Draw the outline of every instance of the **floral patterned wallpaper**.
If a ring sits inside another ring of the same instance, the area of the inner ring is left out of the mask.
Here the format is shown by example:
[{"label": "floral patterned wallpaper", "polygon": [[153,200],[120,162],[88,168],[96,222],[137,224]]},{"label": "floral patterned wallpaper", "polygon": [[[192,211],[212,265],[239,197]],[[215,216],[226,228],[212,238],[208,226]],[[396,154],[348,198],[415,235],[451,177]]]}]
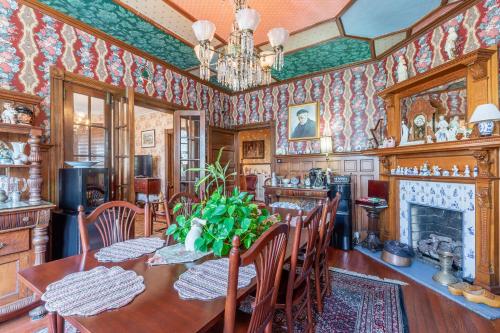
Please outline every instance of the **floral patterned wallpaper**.
[{"label": "floral patterned wallpaper", "polygon": [[321,118],[320,127],[321,135],[333,135],[335,150],[340,151],[352,151],[367,149],[371,129],[376,124],[377,120],[385,117],[385,106],[383,100],[376,93],[396,83],[396,71],[399,55],[403,55],[408,65],[410,77],[424,72],[449,60],[444,50],[445,41],[450,27],[457,29],[459,37],[457,51],[458,55],[466,54],[480,47],[488,47],[500,44],[500,5],[498,0],[483,0],[432,30],[427,32],[385,58],[375,62],[333,71],[311,78],[295,80],[289,83],[268,87],[231,97],[233,122],[238,124],[255,123],[275,119],[277,124],[276,133],[276,146],[278,154],[293,154],[316,153],[320,152],[319,141],[315,140],[288,142],[287,137],[288,120],[287,118],[288,106],[313,101],[319,101]]},{"label": "floral patterned wallpaper", "polygon": [[[209,124],[224,127],[228,125],[229,117],[224,116],[230,112],[230,97],[225,93],[207,86],[198,81],[187,77],[160,64],[152,62],[86,32],[75,28],[28,6],[20,4],[17,0],[0,0],[0,88],[33,94],[43,97],[42,110],[36,117],[36,123],[47,129],[46,136],[50,136],[49,120],[50,116],[50,67],[55,65],[59,68],[120,87],[133,86],[136,91],[176,104],[179,108],[202,109],[207,110]],[[147,68],[152,74],[151,78],[146,78],[142,75]]]}]

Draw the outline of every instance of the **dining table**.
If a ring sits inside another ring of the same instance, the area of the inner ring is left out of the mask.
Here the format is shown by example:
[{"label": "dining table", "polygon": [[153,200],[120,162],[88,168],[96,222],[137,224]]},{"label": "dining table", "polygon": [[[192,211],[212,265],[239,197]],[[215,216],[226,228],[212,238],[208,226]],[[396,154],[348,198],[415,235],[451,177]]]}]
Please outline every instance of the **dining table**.
[{"label": "dining table", "polygon": [[[45,292],[48,285],[59,280],[72,273],[89,270],[98,266],[112,267],[119,266],[126,270],[132,270],[144,278],[145,290],[126,305],[117,309],[103,312],[93,316],[66,316],[64,319],[81,332],[117,332],[121,333],[130,332],[204,332],[211,328],[223,318],[225,303],[225,297],[220,297],[209,301],[201,300],[186,300],[180,298],[174,286],[180,275],[192,267],[208,260],[215,259],[213,253],[194,262],[188,263],[150,266],[147,261],[153,254],[145,255],[135,259],[116,263],[108,263],[98,262],[94,256],[95,250],[49,262],[23,270],[18,273],[20,282],[24,284],[39,297]],[[238,301],[241,301],[255,289],[256,284],[255,277],[248,286],[238,290]],[[278,208],[268,208],[272,214],[279,214],[284,221],[286,214],[297,215],[298,210]],[[291,255],[293,240],[295,236],[295,228],[291,226],[287,246],[285,259],[289,259]],[[62,317],[58,317],[56,330],[62,333],[64,324]],[[304,231],[301,235],[301,246],[305,245],[308,235]]]}]

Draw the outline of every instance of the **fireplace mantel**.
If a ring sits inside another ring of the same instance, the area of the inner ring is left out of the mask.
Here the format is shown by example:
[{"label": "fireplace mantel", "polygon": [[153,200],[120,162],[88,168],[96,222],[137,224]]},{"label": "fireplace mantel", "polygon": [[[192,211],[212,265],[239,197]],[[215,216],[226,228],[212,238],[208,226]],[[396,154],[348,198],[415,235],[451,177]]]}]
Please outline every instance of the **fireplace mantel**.
[{"label": "fireplace mantel", "polygon": [[[474,283],[500,294],[500,128],[497,128],[494,135],[489,137],[478,137],[457,141],[401,146],[393,148],[374,149],[363,152],[365,155],[379,156],[379,179],[389,181],[389,207],[381,217],[381,236],[382,240],[395,239],[399,240],[400,223],[399,190],[400,183],[409,180],[429,182],[445,182],[460,183],[474,186],[475,228],[475,274]],[[399,106],[400,100],[403,96],[425,90],[463,76],[467,77],[467,120],[477,105],[488,103],[498,103],[498,57],[496,49],[481,49],[468,55],[437,67],[427,73],[421,74],[388,88],[380,93],[386,104],[387,113],[388,135],[396,138],[396,142],[399,143],[401,118]],[[437,165],[444,170],[450,170],[455,164],[462,172],[467,164],[471,170],[477,165],[479,169],[479,177],[448,177],[392,175],[390,170],[399,167],[419,167],[427,162],[430,167]]]}]

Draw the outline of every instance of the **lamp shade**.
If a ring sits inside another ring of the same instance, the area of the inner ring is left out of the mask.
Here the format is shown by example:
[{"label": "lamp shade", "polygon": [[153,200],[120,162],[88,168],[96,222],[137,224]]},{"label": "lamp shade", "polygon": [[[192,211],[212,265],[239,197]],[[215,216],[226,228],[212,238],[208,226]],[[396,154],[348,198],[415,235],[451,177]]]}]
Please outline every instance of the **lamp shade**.
[{"label": "lamp shade", "polygon": [[492,104],[484,104],[477,106],[470,119],[469,118],[469,123],[476,123],[484,121],[493,121],[500,120],[500,112],[496,105]]},{"label": "lamp shade", "polygon": [[321,153],[328,154],[333,152],[333,144],[332,137],[330,136],[324,136],[320,138],[320,145]]},{"label": "lamp shade", "polygon": [[254,9],[248,8],[247,8],[239,10],[236,14],[236,19],[238,26],[241,30],[248,30],[255,31],[257,27],[260,22],[260,14]]},{"label": "lamp shade", "polygon": [[200,20],[195,22],[194,22],[192,26],[193,31],[196,37],[199,42],[208,40],[209,42],[213,39],[216,28],[214,24],[211,22],[207,20]]},{"label": "lamp shade", "polygon": [[285,29],[281,27],[277,27],[279,28],[274,28],[269,31],[267,35],[269,40],[272,47],[281,46],[286,42],[289,36],[289,32]]}]

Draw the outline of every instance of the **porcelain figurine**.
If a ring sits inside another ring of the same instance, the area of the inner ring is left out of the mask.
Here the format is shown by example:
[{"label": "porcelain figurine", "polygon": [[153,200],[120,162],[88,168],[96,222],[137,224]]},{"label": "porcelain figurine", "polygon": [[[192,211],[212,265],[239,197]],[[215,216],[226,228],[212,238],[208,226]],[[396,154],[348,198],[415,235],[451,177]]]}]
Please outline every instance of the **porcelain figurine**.
[{"label": "porcelain figurine", "polygon": [[460,128],[460,121],[459,116],[455,115],[450,121],[449,126],[450,128],[454,128],[458,131]]},{"label": "porcelain figurine", "polygon": [[10,124],[16,124],[17,122],[17,113],[15,109],[13,108],[11,103],[4,103],[3,105],[3,109],[4,109],[1,115],[2,121],[2,122]]},{"label": "porcelain figurine", "polygon": [[277,180],[275,172],[272,173],[271,181],[271,185],[273,186],[277,186]]},{"label": "porcelain figurine", "polygon": [[446,39],[444,48],[449,60],[455,59],[456,55],[456,44],[458,37],[455,27],[450,27],[448,30],[448,34]]},{"label": "porcelain figurine", "polygon": [[396,173],[396,175],[401,175],[401,167],[399,166],[397,166]]},{"label": "porcelain figurine", "polygon": [[433,176],[441,176],[441,171],[440,173],[441,168],[438,167],[440,166],[435,165],[432,167],[433,171]]},{"label": "porcelain figurine", "polygon": [[5,190],[1,189],[0,190],[0,203],[3,203],[7,201],[8,199],[8,197]]},{"label": "porcelain figurine", "polygon": [[447,170],[443,170],[442,173],[442,175],[447,177],[450,176],[450,172]]},{"label": "porcelain figurine", "polygon": [[428,176],[430,175],[430,171],[428,165],[427,161],[426,163],[425,161],[421,169],[420,174],[420,175],[424,176]]},{"label": "porcelain figurine", "polygon": [[206,224],[206,220],[204,220],[197,218],[193,218],[191,222],[191,226],[190,230],[187,235],[185,241],[185,247],[186,251],[196,251],[195,246],[195,241],[199,238],[201,237],[202,231],[203,226]]},{"label": "porcelain figurine", "polygon": [[408,143],[409,133],[409,129],[405,122],[403,121],[402,120],[401,129],[401,136],[400,145],[404,145]]},{"label": "porcelain figurine", "polygon": [[400,55],[398,59],[397,72],[397,82],[400,82],[408,79],[408,71],[406,63],[406,61],[403,55]]},{"label": "porcelain figurine", "polygon": [[445,119],[444,115],[440,115],[439,118],[439,122],[438,120],[437,127],[438,129],[435,134],[436,138],[436,142],[443,142],[448,141],[448,128],[449,124],[448,123]]},{"label": "porcelain figurine", "polygon": [[454,164],[452,170],[453,174],[451,174],[455,177],[461,176],[459,174],[459,170],[457,166],[455,165]]},{"label": "porcelain figurine", "polygon": [[475,167],[474,165],[473,172],[473,177],[478,177],[478,174],[479,170],[477,164]]},{"label": "porcelain figurine", "polygon": [[23,165],[27,163],[28,161],[28,156],[24,153],[27,142],[12,142],[11,143],[13,150],[12,158],[14,162],[14,164],[19,165]]},{"label": "porcelain figurine", "polygon": [[394,169],[391,169],[390,173],[391,175],[395,175],[396,173],[396,169],[392,168]]},{"label": "porcelain figurine", "polygon": [[464,176],[466,177],[470,177],[471,175],[471,173],[469,165],[465,165]]},{"label": "porcelain figurine", "polygon": [[418,166],[414,166],[413,171],[413,175],[419,175],[419,171],[417,167]]},{"label": "porcelain figurine", "polygon": [[427,135],[426,139],[426,143],[427,143],[429,144],[434,142],[433,139],[432,135]]},{"label": "porcelain figurine", "polygon": [[387,148],[391,148],[395,147],[395,139],[392,137],[391,137],[387,139]]}]

